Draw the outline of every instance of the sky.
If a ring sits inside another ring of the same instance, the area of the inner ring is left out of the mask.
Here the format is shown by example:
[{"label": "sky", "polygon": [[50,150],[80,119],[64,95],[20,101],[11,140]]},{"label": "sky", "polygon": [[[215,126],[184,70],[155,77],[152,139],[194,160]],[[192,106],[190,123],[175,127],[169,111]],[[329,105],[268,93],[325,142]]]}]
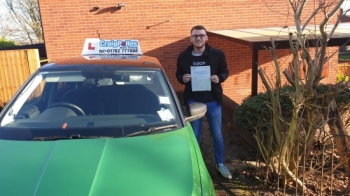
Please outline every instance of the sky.
[{"label": "sky", "polygon": [[[3,5],[5,2],[5,0],[0,0],[0,16],[2,16],[6,15],[6,9]],[[5,21],[0,21],[0,26],[3,22]]]},{"label": "sky", "polygon": [[[3,4],[5,3],[5,0],[0,0],[0,27],[3,26],[7,25],[9,23],[5,20],[3,20],[6,15],[7,12],[6,9]],[[0,37],[1,39],[1,34]]]}]

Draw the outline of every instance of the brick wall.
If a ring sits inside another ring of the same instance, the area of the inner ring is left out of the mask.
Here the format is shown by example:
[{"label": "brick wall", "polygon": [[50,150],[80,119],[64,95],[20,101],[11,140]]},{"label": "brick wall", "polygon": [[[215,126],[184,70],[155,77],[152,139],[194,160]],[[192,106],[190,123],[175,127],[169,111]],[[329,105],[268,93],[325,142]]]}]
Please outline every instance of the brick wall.
[{"label": "brick wall", "polygon": [[[337,70],[338,60],[338,47],[328,47],[327,51],[327,55],[335,54],[334,55],[334,57],[330,59],[326,66],[326,64],[325,64],[323,73],[327,74],[325,76],[320,82],[325,84],[330,83],[335,83],[336,81]],[[259,51],[259,62],[260,67],[267,75],[270,79],[274,79],[276,75],[276,72],[274,67],[273,62],[271,62],[272,57],[270,53],[265,50],[261,50],[263,51]],[[288,69],[289,63],[292,62],[292,56],[289,48],[284,50],[279,50],[277,51],[278,61],[280,66],[280,70],[281,72],[285,70],[286,69]],[[262,83],[260,78],[259,77],[258,90],[260,92],[265,92],[265,88]],[[283,74],[281,73],[281,85],[288,84],[288,83]],[[315,55],[312,50],[310,48],[311,56],[315,56]],[[274,82],[274,80],[271,81]]]},{"label": "brick wall", "polygon": [[[98,28],[101,39],[139,39],[144,55],[154,56],[160,60],[172,84],[176,90],[182,90],[183,86],[178,83],[175,78],[176,60],[178,54],[189,45],[188,35],[193,25],[202,24],[209,30],[233,29],[238,28],[251,28],[293,25],[292,16],[280,15],[291,11],[288,1],[274,0],[218,0],[214,1],[210,0],[132,0],[116,1],[96,0],[92,1],[80,0],[71,1],[65,0],[39,0],[40,9],[48,58],[52,60],[61,57],[66,57],[74,55],[80,55],[85,38],[91,38],[98,37],[97,32]],[[251,50],[245,46],[222,39],[209,36],[209,43],[224,50],[227,56],[228,65],[230,70],[230,77],[223,85],[225,94],[239,104],[242,99],[250,94],[251,82]],[[313,4],[308,2],[304,16],[313,9]],[[114,7],[118,3],[124,3],[125,7],[119,10]],[[96,11],[91,11],[95,6],[100,8]],[[263,89],[260,84],[259,90]]]},{"label": "brick wall", "polygon": [[248,46],[233,42],[222,38],[216,37],[209,37],[209,44],[217,48],[222,49],[225,53],[229,71],[229,76],[226,81],[222,85],[224,94],[239,104],[240,104],[242,99],[250,95],[251,93],[251,87],[252,73],[251,69],[252,65],[251,61],[252,57],[252,53],[250,48]]}]

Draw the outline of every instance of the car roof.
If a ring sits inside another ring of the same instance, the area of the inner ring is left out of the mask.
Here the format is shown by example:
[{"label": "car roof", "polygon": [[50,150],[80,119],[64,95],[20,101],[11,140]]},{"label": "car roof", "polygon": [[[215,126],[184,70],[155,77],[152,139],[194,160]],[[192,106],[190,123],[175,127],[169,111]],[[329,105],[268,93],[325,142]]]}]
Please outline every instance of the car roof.
[{"label": "car roof", "polygon": [[92,55],[90,56],[84,56],[70,57],[57,59],[41,67],[40,70],[63,69],[71,67],[85,67],[100,66],[98,65],[105,66],[128,67],[141,68],[158,68],[163,69],[158,59],[154,57],[147,56],[125,55]]}]

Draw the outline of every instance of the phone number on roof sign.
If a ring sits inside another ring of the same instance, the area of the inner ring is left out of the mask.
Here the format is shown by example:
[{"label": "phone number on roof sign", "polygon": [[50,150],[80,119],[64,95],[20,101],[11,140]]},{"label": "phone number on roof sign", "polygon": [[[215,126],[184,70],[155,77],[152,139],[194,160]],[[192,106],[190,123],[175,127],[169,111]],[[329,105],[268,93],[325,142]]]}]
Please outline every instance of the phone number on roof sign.
[{"label": "phone number on roof sign", "polygon": [[138,53],[138,48],[127,48],[125,49],[99,49],[99,53],[112,53],[127,54]]},{"label": "phone number on roof sign", "polygon": [[112,55],[107,54],[105,55],[101,55],[100,58],[103,59],[131,59],[136,60],[140,57],[139,56],[131,55],[116,55],[110,54]]}]

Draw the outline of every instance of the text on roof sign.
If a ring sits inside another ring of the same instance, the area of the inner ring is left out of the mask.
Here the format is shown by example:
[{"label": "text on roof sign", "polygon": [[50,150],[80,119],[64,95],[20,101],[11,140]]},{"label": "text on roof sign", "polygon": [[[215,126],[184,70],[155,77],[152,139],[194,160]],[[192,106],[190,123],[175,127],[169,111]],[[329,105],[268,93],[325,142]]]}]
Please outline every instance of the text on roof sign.
[{"label": "text on roof sign", "polygon": [[140,45],[138,40],[101,40],[97,38],[87,38],[85,41],[84,47],[83,48],[82,55],[94,55],[105,54],[110,55],[114,54],[123,55],[142,55]]},{"label": "text on roof sign", "polygon": [[111,47],[115,48],[120,47],[137,47],[138,45],[138,41],[128,40],[111,40],[105,41],[107,40],[101,40],[99,44],[101,48],[102,47]]}]

